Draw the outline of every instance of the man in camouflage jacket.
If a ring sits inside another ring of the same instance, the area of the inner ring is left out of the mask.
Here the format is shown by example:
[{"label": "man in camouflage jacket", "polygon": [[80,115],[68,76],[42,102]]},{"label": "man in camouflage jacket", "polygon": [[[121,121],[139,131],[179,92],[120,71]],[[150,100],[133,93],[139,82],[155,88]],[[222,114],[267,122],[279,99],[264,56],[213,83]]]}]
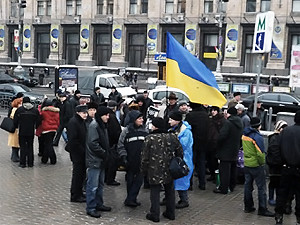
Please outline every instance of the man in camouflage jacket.
[{"label": "man in camouflage jacket", "polygon": [[163,216],[171,220],[175,220],[175,198],[174,183],[169,171],[169,165],[171,160],[174,156],[183,157],[183,152],[182,147],[176,135],[172,133],[164,133],[164,119],[157,117],[153,118],[152,125],[152,133],[145,138],[144,147],[142,151],[142,155],[141,170],[144,175],[147,175],[150,186],[150,197],[151,205],[150,212],[146,216],[147,219],[155,222],[159,222],[160,218],[160,207],[159,202],[161,184],[163,184],[165,190],[166,204],[166,210],[163,214]]}]

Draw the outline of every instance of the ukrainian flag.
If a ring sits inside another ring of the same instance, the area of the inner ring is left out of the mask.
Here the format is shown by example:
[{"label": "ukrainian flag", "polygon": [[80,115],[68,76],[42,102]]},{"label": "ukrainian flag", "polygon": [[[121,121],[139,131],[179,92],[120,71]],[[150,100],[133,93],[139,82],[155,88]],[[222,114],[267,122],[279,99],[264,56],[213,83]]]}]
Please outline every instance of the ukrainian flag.
[{"label": "ukrainian flag", "polygon": [[168,31],[167,36],[167,50],[166,73],[166,82],[167,86],[174,87],[186,92],[189,97],[191,102],[210,105],[221,107],[225,104],[227,100],[220,91],[213,73],[198,59],[194,56],[179,43],[176,40]]}]

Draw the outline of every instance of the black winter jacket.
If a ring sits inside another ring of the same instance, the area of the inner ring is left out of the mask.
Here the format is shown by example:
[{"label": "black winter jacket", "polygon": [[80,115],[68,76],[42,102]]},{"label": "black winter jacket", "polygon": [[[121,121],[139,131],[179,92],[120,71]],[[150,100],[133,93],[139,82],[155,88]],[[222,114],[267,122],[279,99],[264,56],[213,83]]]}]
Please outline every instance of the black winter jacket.
[{"label": "black winter jacket", "polygon": [[85,158],[86,140],[86,134],[87,130],[86,128],[85,121],[76,113],[70,120],[67,126],[68,142],[66,148],[69,151],[72,163],[73,162],[85,162]]},{"label": "black winter jacket", "polygon": [[220,131],[218,139],[217,158],[223,161],[236,161],[237,159],[238,151],[240,147],[240,142],[243,131],[243,124],[241,119],[237,116],[230,116],[226,121],[225,119],[223,126]]}]

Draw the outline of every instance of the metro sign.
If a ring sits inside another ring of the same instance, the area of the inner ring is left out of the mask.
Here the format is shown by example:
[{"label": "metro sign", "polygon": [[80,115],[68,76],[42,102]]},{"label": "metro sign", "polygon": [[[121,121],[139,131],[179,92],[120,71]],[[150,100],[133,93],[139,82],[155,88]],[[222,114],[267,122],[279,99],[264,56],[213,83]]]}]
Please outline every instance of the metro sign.
[{"label": "metro sign", "polygon": [[273,33],[274,25],[274,20],[275,16],[274,12],[270,11],[269,12],[257,14],[256,19],[255,27],[255,31],[253,40],[253,44],[252,53],[269,53],[271,49]]}]

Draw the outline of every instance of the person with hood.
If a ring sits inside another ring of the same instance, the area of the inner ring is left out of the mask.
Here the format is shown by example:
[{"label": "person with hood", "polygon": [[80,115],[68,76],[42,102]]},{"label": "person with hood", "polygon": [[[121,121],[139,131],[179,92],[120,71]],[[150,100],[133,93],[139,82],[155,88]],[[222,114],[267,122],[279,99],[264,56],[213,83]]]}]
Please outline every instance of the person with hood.
[{"label": "person with hood", "polygon": [[259,207],[258,211],[258,215],[269,217],[274,217],[274,213],[270,212],[267,208],[266,182],[265,169],[265,155],[266,153],[264,145],[264,141],[262,136],[259,132],[261,128],[261,120],[257,117],[253,117],[250,121],[251,127],[245,128],[242,138],[243,149],[244,153],[244,172],[245,176],[244,193],[244,213],[250,213],[255,211],[253,198],[252,194],[253,190],[253,184],[254,180],[258,189],[258,203]]},{"label": "person with hood", "polygon": [[276,201],[276,205],[275,210],[276,214],[275,217],[276,225],[281,225],[283,222],[283,214],[285,210],[287,201],[289,201],[290,193],[294,191],[296,197],[295,212],[297,224],[300,224],[300,140],[299,136],[300,132],[300,110],[298,110],[294,116],[294,120],[295,124],[287,127],[280,133],[278,142],[278,146],[281,158],[282,165],[283,165],[281,173],[280,186],[278,191],[278,195]]},{"label": "person with hood", "polygon": [[118,143],[118,152],[123,164],[126,168],[127,172],[126,174],[127,186],[127,196],[124,202],[125,206],[136,207],[141,204],[137,201],[137,197],[140,189],[143,182],[143,176],[140,171],[141,159],[141,153],[144,142],[144,140],[148,133],[143,124],[143,117],[142,113],[136,110],[134,110],[129,112],[129,123],[126,127],[121,133]]},{"label": "person with hood", "polygon": [[193,173],[193,137],[191,129],[191,127],[187,121],[182,121],[182,114],[178,111],[174,111],[176,112],[172,112],[169,116],[169,121],[170,127],[169,132],[174,132],[179,140],[179,141],[182,146],[183,152],[183,158],[190,170],[187,176],[177,179],[174,182],[175,188],[178,192],[179,197],[180,199],[176,205],[176,208],[180,209],[181,208],[185,208],[189,206],[188,195],[188,190],[190,186],[190,180]]},{"label": "person with hood", "polygon": [[[198,176],[198,187],[201,191],[206,189],[205,173],[206,171],[206,159],[207,143],[209,119],[208,114],[204,106],[200,104],[195,103],[191,103],[192,111],[186,115],[186,121],[190,124],[193,137],[193,160],[195,167],[195,171]],[[191,182],[192,184],[192,179]]]},{"label": "person with hood", "polygon": [[243,125],[241,119],[237,115],[237,111],[235,107],[230,107],[227,112],[227,120],[225,120],[218,137],[218,145],[217,149],[216,156],[220,161],[219,169],[220,179],[220,186],[214,190],[214,193],[227,194],[229,192],[233,192],[236,185],[236,172],[237,168],[236,168],[238,153],[240,146],[240,142],[243,131]]},{"label": "person with hood", "polygon": [[59,126],[59,108],[57,108],[52,105],[52,101],[48,99],[46,99],[41,106],[41,111],[40,113],[42,122],[41,125],[41,135],[43,147],[41,162],[45,165],[47,163],[49,158],[51,164],[56,164],[57,158],[56,160],[56,155],[52,145],[55,134]]},{"label": "person with hood", "polygon": [[[17,130],[16,128],[14,133],[9,133],[8,136],[8,146],[12,147],[11,160],[11,161],[15,162],[19,162],[20,158],[19,157],[19,152],[20,148],[19,141],[18,128]],[[15,98],[17,99],[13,100],[11,104],[12,108],[11,112],[9,116],[12,120],[14,117],[15,113],[18,108],[22,106],[22,98]]]},{"label": "person with hood", "polygon": [[73,168],[72,173],[71,190],[70,188],[71,196],[70,202],[85,202],[86,200],[83,194],[83,186],[86,176],[85,156],[86,148],[86,140],[87,130],[85,122],[87,118],[88,114],[88,107],[85,105],[79,105],[75,107],[76,112],[75,115],[71,118],[67,126],[68,138],[69,140],[65,148],[65,150],[69,152]]},{"label": "person with hood", "polygon": [[90,123],[88,130],[87,145],[86,156],[87,174],[86,199],[87,204],[86,209],[87,215],[97,218],[101,217],[100,211],[111,211],[111,207],[106,206],[104,205],[103,196],[104,183],[105,173],[105,166],[108,153],[109,149],[109,141],[108,134],[107,125],[109,118],[109,109],[104,106],[99,106],[95,115],[95,119]]},{"label": "person with hood", "polygon": [[100,87],[95,87],[94,92],[91,96],[91,102],[94,102],[98,104],[99,105],[101,105],[105,103],[105,98],[103,94],[102,95]]},{"label": "person with hood", "polygon": [[150,187],[150,197],[151,205],[150,212],[146,216],[147,219],[156,222],[160,222],[160,202],[159,204],[161,185],[165,186],[164,187],[166,208],[166,211],[162,213],[164,217],[170,220],[175,220],[175,199],[174,182],[170,174],[169,169],[171,159],[176,156],[182,158],[183,156],[183,152],[182,147],[176,135],[172,133],[166,133],[164,126],[164,120],[158,117],[152,118],[152,132],[145,139],[145,144],[142,151],[142,156],[141,169],[143,174],[147,176]]},{"label": "person with hood", "polygon": [[28,167],[33,167],[34,161],[33,149],[34,135],[35,128],[39,126],[41,120],[40,119],[40,115],[38,110],[34,106],[31,102],[29,97],[24,97],[22,106],[17,109],[14,116],[14,123],[15,127],[19,129],[19,133],[20,155],[20,162],[19,166],[24,169],[28,164]]}]

